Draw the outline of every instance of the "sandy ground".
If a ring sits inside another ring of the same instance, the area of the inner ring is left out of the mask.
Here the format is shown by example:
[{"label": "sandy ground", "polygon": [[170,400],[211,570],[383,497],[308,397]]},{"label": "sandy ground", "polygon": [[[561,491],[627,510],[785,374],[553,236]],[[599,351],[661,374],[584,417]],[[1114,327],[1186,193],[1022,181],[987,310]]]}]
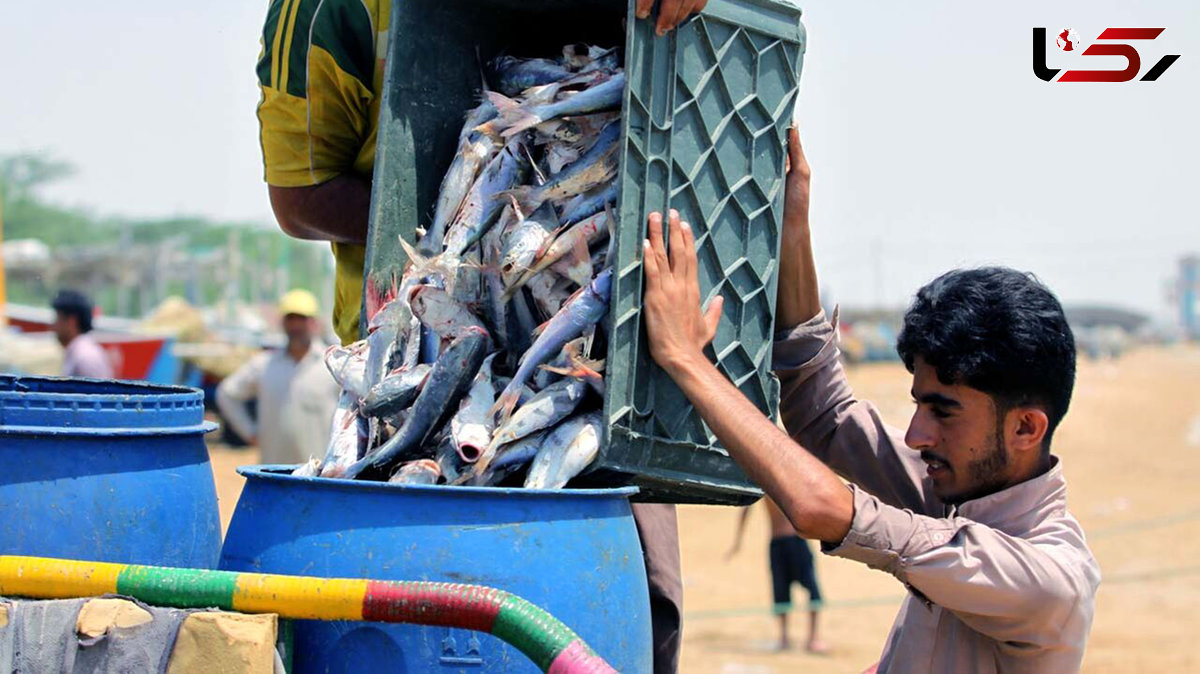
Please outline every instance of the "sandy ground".
[{"label": "sandy ground", "polygon": [[[1070,485],[1070,508],[1085,527],[1104,576],[1085,665],[1087,672],[1171,672],[1200,670],[1200,655],[1188,644],[1200,631],[1200,491],[1193,485],[1200,463],[1200,347],[1138,349],[1116,362],[1081,362],[1073,406],[1054,440]],[[901,586],[889,576],[843,560],[818,557],[818,572],[828,606],[821,616],[822,637],[834,648],[830,656],[812,656],[799,649],[779,654],[772,650],[777,634],[775,620],[767,612],[769,597],[766,512],[756,506],[741,554],[727,561],[737,510],[686,505],[680,512],[685,598],[685,636],[681,671],[690,674],[769,674],[775,672],[856,672],[875,662],[902,595]],[[888,421],[903,426],[910,412],[908,375],[899,365],[870,365],[853,368],[849,374],[859,397],[875,401]],[[256,460],[255,452],[212,448],[223,522],[227,523],[242,484],[233,467]],[[805,634],[804,616],[793,615],[792,639],[802,645]],[[796,600],[802,604],[803,591],[796,587]]]}]

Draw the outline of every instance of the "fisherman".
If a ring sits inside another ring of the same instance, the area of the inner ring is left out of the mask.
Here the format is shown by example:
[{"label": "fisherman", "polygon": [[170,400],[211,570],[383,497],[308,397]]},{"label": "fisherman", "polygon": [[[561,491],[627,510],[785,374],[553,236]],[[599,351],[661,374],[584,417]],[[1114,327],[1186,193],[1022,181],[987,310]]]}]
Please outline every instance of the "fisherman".
[{"label": "fisherman", "polygon": [[670,254],[664,246],[662,215],[651,213],[645,251],[646,290],[644,312],[652,357],[677,383],[730,454],[781,508],[799,535],[821,541],[823,552],[863,563],[893,575],[909,590],[877,665],[879,672],[1079,671],[1093,615],[1100,572],[1077,521],[1067,512],[1065,479],[1060,460],[1050,452],[1052,435],[1068,408],[1075,376],[1075,344],[1059,301],[1030,274],[999,267],[950,271],[920,289],[906,314],[896,349],[913,376],[911,391],[916,408],[906,432],[886,426],[874,406],[854,398],[838,359],[836,310],[831,320],[821,310],[808,221],[810,172],[794,129],[789,135],[789,160],[779,270],[774,368],[782,384],[781,415],[788,434],[781,431],[730,383],[701,351],[714,337],[722,303],[719,299],[701,311],[693,233],[673,210],[668,217]]},{"label": "fisherman", "polygon": [[[316,298],[306,290],[292,290],[281,298],[278,307],[287,341],[285,348],[257,354],[218,385],[216,398],[218,407],[224,418],[243,439],[261,448],[261,461],[266,464],[295,464],[323,456],[328,441],[329,427],[340,390],[323,363],[324,346],[319,339],[318,306]],[[257,398],[257,421],[250,414],[246,403]]]},{"label": "fisherman", "polygon": [[[306,0],[271,0],[263,32],[263,48],[257,68],[262,97],[258,107],[265,172],[272,207],[282,230],[295,238],[330,241],[336,261],[333,327],[345,345],[358,339],[366,236],[379,115],[391,2],[380,0],[354,2]],[[682,591],[675,510],[671,505],[637,504],[633,509],[646,558],[654,632],[656,673],[676,671],[681,634]],[[706,5],[707,0],[660,0],[655,29],[660,36]],[[649,18],[655,0],[636,0],[637,18]]]},{"label": "fisherman", "polygon": [[91,335],[93,324],[94,306],[89,297],[75,290],[61,290],[54,298],[51,305],[56,313],[53,328],[58,341],[65,349],[61,371],[63,376],[111,379],[114,375],[112,362],[104,350]]}]

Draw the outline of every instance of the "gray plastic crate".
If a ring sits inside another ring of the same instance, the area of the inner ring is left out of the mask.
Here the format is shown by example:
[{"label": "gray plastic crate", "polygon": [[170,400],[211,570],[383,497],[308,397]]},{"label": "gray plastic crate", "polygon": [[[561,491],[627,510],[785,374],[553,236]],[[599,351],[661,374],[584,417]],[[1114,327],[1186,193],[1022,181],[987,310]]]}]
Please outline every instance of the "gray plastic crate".
[{"label": "gray plastic crate", "polygon": [[441,178],[451,160],[463,113],[478,101],[477,48],[485,60],[503,51],[519,55],[554,55],[564,43],[624,44],[628,83],[624,101],[621,183],[605,408],[610,437],[588,482],[629,481],[642,487],[641,500],[716,503],[750,503],[762,495],[724,451],[673,382],[649,358],[641,321],[642,288],[641,247],[648,212],[675,207],[696,231],[702,292],[706,299],[722,293],[727,307],[711,351],[719,368],[764,412],[775,415],[779,388],[770,368],[786,137],[797,93],[805,36],[798,7],[774,0],[711,0],[703,13],[662,38],[655,37],[651,22],[634,20],[632,0],[405,0],[394,3],[373,189],[364,311],[370,311],[399,275],[406,260],[396,241],[397,234],[412,240],[415,226],[429,223]]}]

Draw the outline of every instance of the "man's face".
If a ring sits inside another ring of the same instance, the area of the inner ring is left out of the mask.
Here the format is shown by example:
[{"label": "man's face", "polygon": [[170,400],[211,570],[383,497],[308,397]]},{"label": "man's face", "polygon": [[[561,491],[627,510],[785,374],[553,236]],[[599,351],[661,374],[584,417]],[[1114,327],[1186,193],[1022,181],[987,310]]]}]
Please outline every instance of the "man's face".
[{"label": "man's face", "polygon": [[939,382],[935,369],[918,357],[914,363],[912,395],[917,406],[905,438],[906,444],[920,453],[927,466],[934,493],[944,502],[956,504],[1001,490],[1009,484],[1010,463],[999,422],[996,405],[989,394],[962,384],[948,385]]},{"label": "man's face", "polygon": [[303,342],[310,341],[315,331],[315,327],[316,323],[315,319],[296,314],[287,314],[283,320],[283,329],[288,338],[289,342]]},{"label": "man's face", "polygon": [[60,344],[65,347],[71,342],[78,333],[78,328],[75,316],[65,314],[60,311],[56,311],[52,328]]}]

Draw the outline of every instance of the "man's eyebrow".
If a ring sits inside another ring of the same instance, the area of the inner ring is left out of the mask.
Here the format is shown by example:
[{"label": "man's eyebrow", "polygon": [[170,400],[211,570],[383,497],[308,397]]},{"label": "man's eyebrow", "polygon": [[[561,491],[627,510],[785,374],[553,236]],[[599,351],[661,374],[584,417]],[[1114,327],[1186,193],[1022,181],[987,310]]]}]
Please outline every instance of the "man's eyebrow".
[{"label": "man's eyebrow", "polygon": [[943,407],[956,408],[962,408],[961,402],[942,394],[938,393],[928,393],[918,396],[914,391],[912,394],[913,399],[920,403],[936,405]]}]

